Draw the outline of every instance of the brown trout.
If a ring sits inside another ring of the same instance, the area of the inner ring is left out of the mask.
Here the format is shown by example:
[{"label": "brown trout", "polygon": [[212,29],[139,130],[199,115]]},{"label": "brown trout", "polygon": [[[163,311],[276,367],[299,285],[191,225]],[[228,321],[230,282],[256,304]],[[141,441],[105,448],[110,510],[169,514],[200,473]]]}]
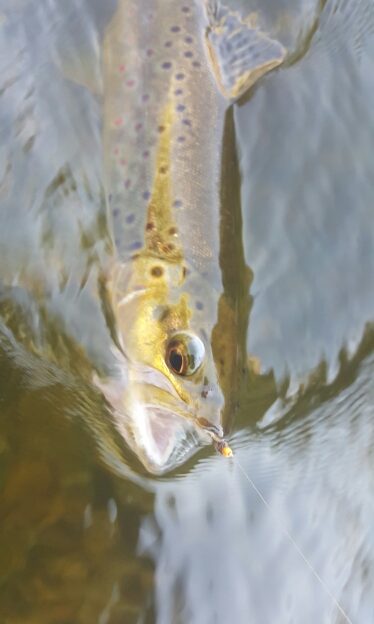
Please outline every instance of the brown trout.
[{"label": "brown trout", "polygon": [[285,48],[260,30],[253,15],[243,21],[239,15],[216,2],[168,0],[119,0],[118,8],[104,36],[103,56],[105,179],[111,225],[117,253],[108,282],[108,289],[115,320],[120,363],[125,381],[121,392],[113,379],[99,384],[114,411],[117,428],[147,469],[159,475],[179,465],[202,444],[221,438],[225,390],[212,348],[212,333],[217,324],[220,297],[223,290],[220,263],[220,234],[222,157],[225,119],[228,108],[262,76],[285,60]]}]

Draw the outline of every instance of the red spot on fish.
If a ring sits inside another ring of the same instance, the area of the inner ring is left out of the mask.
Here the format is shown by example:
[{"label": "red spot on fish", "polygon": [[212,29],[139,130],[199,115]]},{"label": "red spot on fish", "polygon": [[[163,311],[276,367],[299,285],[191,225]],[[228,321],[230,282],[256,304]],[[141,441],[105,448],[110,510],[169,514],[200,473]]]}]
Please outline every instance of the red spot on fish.
[{"label": "red spot on fish", "polygon": [[126,65],[122,64],[118,66],[120,67],[118,68],[120,73],[124,73],[125,71],[125,66]]},{"label": "red spot on fish", "polygon": [[151,49],[147,49],[146,54],[149,58],[150,57],[154,54],[154,51]]},{"label": "red spot on fish", "polygon": [[144,151],[142,155],[143,155],[143,158],[148,158],[149,156],[149,151],[147,150],[145,151]]},{"label": "red spot on fish", "polygon": [[130,88],[131,88],[135,85],[135,81],[133,80],[128,80],[127,82],[126,80],[126,85]]},{"label": "red spot on fish", "polygon": [[119,153],[119,148],[117,147],[113,150],[113,154],[116,155],[120,154]]},{"label": "red spot on fish", "polygon": [[123,118],[121,117],[119,117],[114,120],[114,125],[117,127],[119,127],[123,125]]},{"label": "red spot on fish", "polygon": [[127,161],[125,159],[121,159],[120,162],[120,163],[122,166],[126,166],[127,165]]},{"label": "red spot on fish", "polygon": [[143,125],[142,123],[137,123],[135,126],[135,130],[138,131],[140,131],[142,129]]}]

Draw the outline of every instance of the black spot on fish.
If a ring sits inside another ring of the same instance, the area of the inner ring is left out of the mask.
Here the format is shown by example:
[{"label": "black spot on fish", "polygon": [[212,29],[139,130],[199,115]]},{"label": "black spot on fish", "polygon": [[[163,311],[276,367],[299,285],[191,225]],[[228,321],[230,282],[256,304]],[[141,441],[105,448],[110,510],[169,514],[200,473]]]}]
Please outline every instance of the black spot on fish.
[{"label": "black spot on fish", "polygon": [[197,68],[201,67],[201,65],[199,61],[193,61],[192,66],[193,64],[193,67]]},{"label": "black spot on fish", "polygon": [[175,200],[173,203],[173,207],[178,208],[182,207],[183,204],[181,200]]},{"label": "black spot on fish", "polygon": [[150,197],[150,192],[148,191],[144,191],[142,195],[143,199],[148,200]]},{"label": "black spot on fish", "polygon": [[186,51],[184,54],[185,57],[187,58],[191,58],[193,57],[193,53],[190,51]]},{"label": "black spot on fish", "polygon": [[186,107],[184,107],[186,106],[182,104],[178,104],[176,108],[177,111],[182,112],[184,111]]},{"label": "black spot on fish", "polygon": [[186,118],[187,119],[183,119],[182,122],[183,124],[187,126],[191,126],[191,122],[190,120]]},{"label": "black spot on fish", "polygon": [[193,38],[189,36],[188,36],[186,37],[185,37],[184,41],[186,42],[184,43],[191,44],[193,43]]},{"label": "black spot on fish", "polygon": [[156,266],[152,267],[150,272],[153,277],[157,277],[157,278],[162,276],[163,274],[163,268],[160,266]]},{"label": "black spot on fish", "polygon": [[113,215],[114,217],[118,217],[119,216],[119,212],[120,212],[118,208],[115,208],[113,211]]},{"label": "black spot on fish", "polygon": [[200,301],[196,301],[195,304],[196,309],[201,311],[202,310],[204,309],[204,306],[202,302]]},{"label": "black spot on fish", "polygon": [[126,223],[128,224],[132,224],[134,222],[135,218],[135,217],[134,213],[130,213],[132,214],[127,215],[125,219]]},{"label": "black spot on fish", "polygon": [[185,141],[185,137],[182,135],[178,137],[177,140],[180,143],[184,143]]},{"label": "black spot on fish", "polygon": [[158,132],[160,133],[164,132],[165,128],[165,126],[161,125],[159,125],[158,128]]},{"label": "black spot on fish", "polygon": [[147,222],[146,226],[146,230],[149,231],[151,231],[155,229],[155,225],[154,223],[150,221],[151,222]]},{"label": "black spot on fish", "polygon": [[131,185],[131,181],[130,179],[126,179],[125,183],[124,184],[125,188],[128,189],[129,189]]},{"label": "black spot on fish", "polygon": [[164,69],[170,69],[172,67],[172,63],[170,62],[163,62],[161,66]]},{"label": "black spot on fish", "polygon": [[176,26],[172,26],[170,30],[172,31],[170,32],[176,33],[181,31],[179,30],[181,30],[179,26],[175,25]]},{"label": "black spot on fish", "polygon": [[177,228],[174,226],[173,226],[169,228],[168,233],[169,235],[173,235],[172,236],[177,234],[178,232]]},{"label": "black spot on fish", "polygon": [[179,73],[175,75],[176,80],[183,80],[185,78],[185,74],[181,73]]},{"label": "black spot on fish", "polygon": [[160,169],[158,170],[160,174],[166,174],[168,170],[168,167],[166,166],[162,166],[158,168]]},{"label": "black spot on fish", "polygon": [[149,94],[144,94],[142,97],[142,102],[146,102],[148,101],[150,97]]},{"label": "black spot on fish", "polygon": [[181,12],[187,13],[191,12],[190,11],[189,7],[185,6],[183,6],[181,10],[183,11]]},{"label": "black spot on fish", "polygon": [[148,158],[149,154],[149,152],[150,151],[146,150],[142,153],[143,158]]},{"label": "black spot on fish", "polygon": [[172,41],[166,41],[164,45],[165,47],[170,48],[172,45]]},{"label": "black spot on fish", "polygon": [[181,89],[176,89],[174,93],[177,97],[178,96],[183,94],[183,90]]}]

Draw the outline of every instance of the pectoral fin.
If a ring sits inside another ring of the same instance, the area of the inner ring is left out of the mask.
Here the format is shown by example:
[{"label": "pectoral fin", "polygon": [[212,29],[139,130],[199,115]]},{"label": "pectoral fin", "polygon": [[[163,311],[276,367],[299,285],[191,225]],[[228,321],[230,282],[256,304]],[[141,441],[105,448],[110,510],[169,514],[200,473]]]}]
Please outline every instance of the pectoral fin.
[{"label": "pectoral fin", "polygon": [[282,63],[286,55],[286,50],[278,41],[271,38],[263,32],[249,19],[243,20],[238,13],[229,11],[226,7],[210,0],[207,6],[207,12],[209,23],[206,33],[206,41],[207,51],[218,86],[225,97],[232,100],[238,99],[260,78],[265,74]]}]

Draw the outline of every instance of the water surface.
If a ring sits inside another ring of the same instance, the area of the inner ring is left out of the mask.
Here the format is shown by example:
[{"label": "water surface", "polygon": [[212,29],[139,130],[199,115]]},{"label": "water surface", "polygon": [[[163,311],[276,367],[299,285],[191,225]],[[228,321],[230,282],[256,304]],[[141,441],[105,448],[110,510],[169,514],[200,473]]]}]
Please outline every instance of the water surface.
[{"label": "water surface", "polygon": [[[103,399],[91,382],[92,371],[110,371],[113,363],[98,277],[112,251],[103,194],[100,95],[90,87],[99,80],[98,60],[102,35],[116,4],[64,2],[64,10],[54,2],[3,3],[0,45],[1,90],[0,107],[1,292],[0,423],[0,620],[12,624],[123,623],[206,624],[232,621],[240,623],[344,623],[342,614],[287,537],[285,527],[354,623],[371,624],[374,620],[373,462],[373,276],[374,114],[374,15],[370,1],[229,2],[241,11],[261,10],[261,18],[292,52],[284,67],[265,78],[233,112],[237,143],[241,215],[234,209],[232,247],[226,241],[221,254],[222,279],[239,299],[238,349],[245,349],[252,364],[239,380],[231,443],[237,459],[228,463],[207,448],[171,476],[156,480],[147,476],[117,440]],[[82,63],[92,74],[86,86],[69,80],[60,68]],[[273,510],[272,515],[251,486],[243,470],[260,489]]]}]

